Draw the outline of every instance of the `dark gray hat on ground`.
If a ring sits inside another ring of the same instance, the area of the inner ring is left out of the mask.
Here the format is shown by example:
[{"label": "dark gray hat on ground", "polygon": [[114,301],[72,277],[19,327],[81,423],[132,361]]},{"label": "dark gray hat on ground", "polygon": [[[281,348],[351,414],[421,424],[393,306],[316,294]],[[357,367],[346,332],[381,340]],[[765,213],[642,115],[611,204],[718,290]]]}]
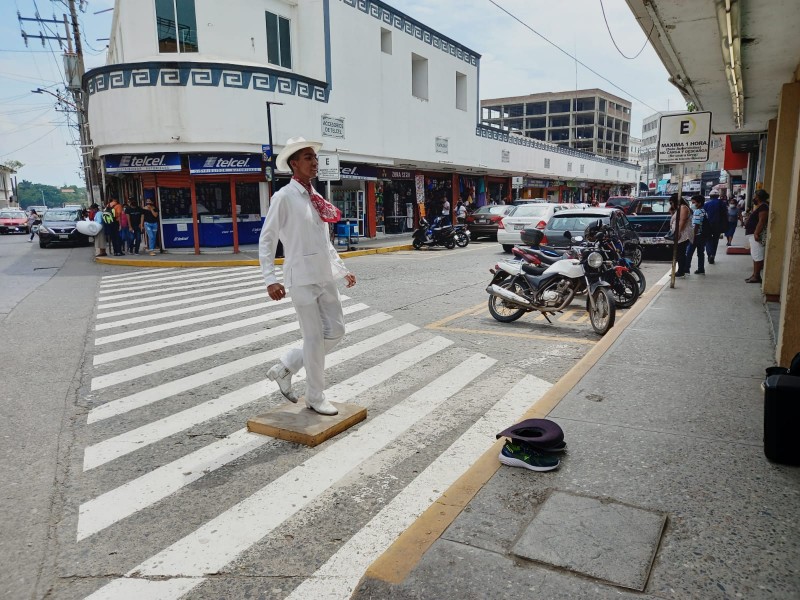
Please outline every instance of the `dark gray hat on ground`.
[{"label": "dark gray hat on ground", "polygon": [[556,423],[547,419],[537,419],[527,419],[509,427],[496,435],[496,438],[505,437],[537,447],[545,447],[558,446],[562,444],[564,439],[564,433],[560,426]]}]

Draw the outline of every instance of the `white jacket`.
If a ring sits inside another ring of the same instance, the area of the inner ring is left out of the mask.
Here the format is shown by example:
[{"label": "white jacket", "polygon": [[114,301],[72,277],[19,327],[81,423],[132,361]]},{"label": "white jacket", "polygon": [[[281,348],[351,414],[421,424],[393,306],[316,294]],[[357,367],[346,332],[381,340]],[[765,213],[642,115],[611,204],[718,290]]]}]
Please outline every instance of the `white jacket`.
[{"label": "white jacket", "polygon": [[283,245],[285,259],[283,267],[284,283],[285,287],[325,283],[337,277],[343,277],[349,272],[330,241],[328,224],[322,221],[318,213],[312,204],[307,192],[297,181],[291,180],[289,184],[274,194],[260,235],[259,246],[259,261],[267,285],[278,283],[274,266],[275,253],[279,238]]}]

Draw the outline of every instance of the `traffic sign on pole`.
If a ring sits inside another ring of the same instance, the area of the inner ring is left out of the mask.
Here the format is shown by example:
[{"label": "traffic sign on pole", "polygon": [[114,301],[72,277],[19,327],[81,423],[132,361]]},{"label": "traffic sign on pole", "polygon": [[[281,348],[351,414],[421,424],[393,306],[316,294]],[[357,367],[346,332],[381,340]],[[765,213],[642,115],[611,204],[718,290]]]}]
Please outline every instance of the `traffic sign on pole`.
[{"label": "traffic sign on pole", "polygon": [[692,112],[669,115],[665,115],[660,117],[657,157],[657,164],[679,164],[689,162],[708,162],[710,144],[711,126],[711,112]]}]

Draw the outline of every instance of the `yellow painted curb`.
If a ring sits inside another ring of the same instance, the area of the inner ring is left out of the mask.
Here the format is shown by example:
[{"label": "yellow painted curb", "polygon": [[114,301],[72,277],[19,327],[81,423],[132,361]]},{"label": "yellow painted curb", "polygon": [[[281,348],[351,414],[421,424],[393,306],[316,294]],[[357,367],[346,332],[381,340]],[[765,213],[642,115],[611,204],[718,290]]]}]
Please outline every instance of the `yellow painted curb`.
[{"label": "yellow painted curb", "polygon": [[[194,260],[190,261],[177,259],[163,259],[159,260],[145,257],[135,259],[131,258],[122,258],[104,256],[93,259],[98,263],[109,265],[154,268],[154,267],[175,268],[224,267],[259,266],[259,261],[255,259],[244,259]],[[393,252],[410,250],[414,248],[410,244],[345,252],[340,253],[340,258],[345,259],[374,254],[381,254]],[[279,258],[274,260],[276,265],[281,265],[285,262],[283,258]]]},{"label": "yellow painted curb", "polygon": [[[403,532],[387,550],[370,565],[361,580],[373,579],[396,585],[403,582],[429,548],[445,531],[478,492],[501,467],[497,457],[504,443],[502,439],[496,442],[407,529]],[[589,352],[527,410],[520,420],[531,418],[545,418],[575,386],[598,361],[626,329],[653,300],[666,284],[656,283],[641,298]]]}]

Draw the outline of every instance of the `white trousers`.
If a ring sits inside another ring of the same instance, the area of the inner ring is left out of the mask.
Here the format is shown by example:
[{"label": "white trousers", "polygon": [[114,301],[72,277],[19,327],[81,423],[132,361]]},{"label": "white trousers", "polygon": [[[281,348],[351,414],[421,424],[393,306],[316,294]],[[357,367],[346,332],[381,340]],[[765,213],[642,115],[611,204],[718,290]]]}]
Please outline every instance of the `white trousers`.
[{"label": "white trousers", "polygon": [[344,318],[339,294],[335,281],[322,284],[303,285],[290,287],[289,293],[297,315],[303,342],[302,348],[291,349],[281,357],[281,362],[294,374],[304,367],[306,371],[306,398],[313,402],[321,401],[324,397],[323,393],[325,385],[324,379],[325,355],[339,343],[345,332]]}]

